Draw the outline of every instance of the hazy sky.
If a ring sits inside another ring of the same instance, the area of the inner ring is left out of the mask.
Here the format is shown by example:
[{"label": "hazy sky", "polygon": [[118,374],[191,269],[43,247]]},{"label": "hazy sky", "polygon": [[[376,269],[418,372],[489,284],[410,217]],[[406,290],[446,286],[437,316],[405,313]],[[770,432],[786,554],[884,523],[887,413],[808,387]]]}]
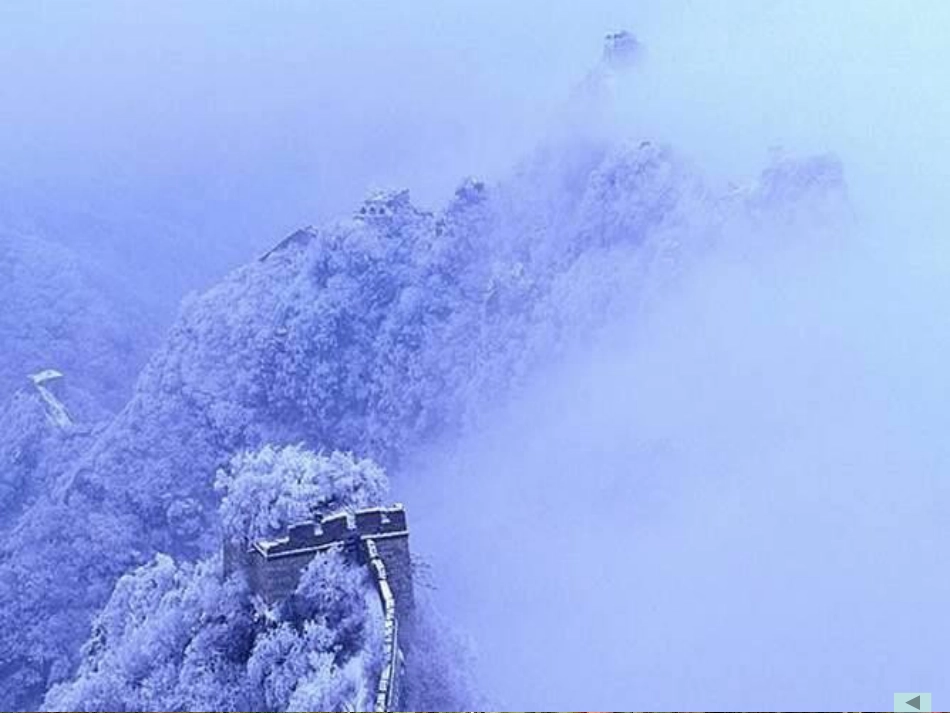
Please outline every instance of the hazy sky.
[{"label": "hazy sky", "polygon": [[948,66],[945,35],[950,9],[945,3],[823,2],[514,2],[346,2],[335,0],[268,2],[13,2],[0,3],[0,185],[18,197],[25,191],[37,205],[57,203],[152,231],[148,242],[167,240],[177,249],[195,253],[214,270],[239,263],[299,225],[350,210],[370,186],[408,185],[423,203],[437,203],[468,173],[499,175],[536,141],[572,88],[597,59],[604,32],[628,27],[648,44],[652,69],[630,92],[621,119],[624,132],[666,134],[714,170],[745,171],[758,165],[768,144],[866,154],[875,146],[884,157],[913,152],[927,166],[932,133],[948,131],[948,102],[942,66]]},{"label": "hazy sky", "polygon": [[[836,151],[843,159],[861,226],[847,255],[820,247],[751,264],[726,257],[700,271],[694,284],[646,325],[617,324],[617,334],[642,329],[640,340],[608,353],[584,354],[544,378],[486,434],[472,437],[409,491],[421,549],[434,559],[444,609],[477,639],[488,692],[516,708],[652,705],[656,707],[887,707],[894,690],[936,689],[947,669],[946,438],[948,383],[946,200],[950,138],[950,2],[563,2],[548,0],[460,2],[62,2],[0,2],[0,189],[42,211],[57,203],[91,210],[114,224],[132,262],[144,233],[167,267],[184,255],[202,265],[168,296],[250,258],[299,225],[348,211],[370,186],[408,185],[424,204],[438,203],[466,173],[499,176],[549,128],[572,87],[598,59],[603,33],[627,27],[649,48],[646,63],[619,98],[615,126],[620,134],[666,138],[713,177],[747,178],[759,169],[770,145],[797,151]],[[491,514],[463,533],[456,527],[480,509]]]},{"label": "hazy sky", "polygon": [[610,327],[612,347],[593,350],[579,344],[575,359],[537,375],[534,386],[497,414],[486,431],[421,458],[403,487],[415,520],[415,545],[435,566],[441,604],[475,643],[485,688],[502,707],[521,709],[887,709],[894,691],[930,690],[946,699],[949,627],[943,612],[950,590],[942,544],[948,538],[950,385],[947,369],[950,256],[945,198],[950,158],[946,37],[950,21],[946,5],[763,3],[754,7],[682,6],[646,21],[649,60],[621,98],[620,127],[666,137],[714,176],[740,176],[760,163],[768,146],[780,144],[793,151],[834,150],[844,159],[857,223],[848,235],[732,236],[775,247],[774,251],[723,253],[704,263],[645,320],[620,320]]},{"label": "hazy sky", "polygon": [[351,211],[371,187],[409,186],[424,205],[443,200],[466,174],[497,174],[535,141],[553,109],[599,55],[602,34],[627,13],[589,5],[585,10],[497,3],[280,2],[131,2],[108,0],[97,2],[0,2],[0,213],[4,224],[36,226],[48,237],[76,246],[120,270],[137,269],[138,284],[173,310],[185,289],[208,284],[224,270],[249,260],[296,228]]}]

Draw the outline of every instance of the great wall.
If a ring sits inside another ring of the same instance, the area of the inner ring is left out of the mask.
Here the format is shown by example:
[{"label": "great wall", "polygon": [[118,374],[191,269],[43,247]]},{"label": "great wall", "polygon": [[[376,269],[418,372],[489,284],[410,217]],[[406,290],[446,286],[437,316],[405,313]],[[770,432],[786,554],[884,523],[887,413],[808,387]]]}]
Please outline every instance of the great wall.
[{"label": "great wall", "polygon": [[400,637],[400,630],[407,633],[411,628],[414,605],[413,586],[406,514],[401,504],[389,508],[379,507],[338,514],[321,519],[290,526],[283,537],[245,543],[241,546],[226,545],[224,549],[224,575],[240,570],[245,573],[252,593],[270,604],[285,599],[294,593],[303,571],[317,554],[339,546],[347,557],[369,569],[380,603],[384,625],[383,663],[376,691],[375,710],[381,712],[401,709],[405,663],[403,649],[408,636]]},{"label": "great wall", "polygon": [[[295,592],[302,572],[318,553],[340,545],[351,560],[368,567],[378,595],[384,623],[383,663],[377,687],[375,710],[380,712],[399,710],[403,704],[404,647],[410,636],[414,606],[413,585],[405,509],[398,504],[390,508],[369,508],[290,526],[282,537],[245,543],[240,549],[225,545],[224,566],[226,575],[240,567],[246,574],[252,593],[271,603],[290,597]],[[408,221],[433,218],[431,213],[418,210],[411,202],[408,190],[375,191],[352,217],[359,223],[386,229]],[[579,86],[581,93],[600,90],[611,75],[637,64],[643,56],[643,47],[631,32],[619,31],[605,35],[601,62]],[[258,259],[264,261],[290,247],[308,243],[319,234],[312,227],[293,233]],[[456,200],[468,205],[482,200],[485,187],[481,181],[469,179],[456,192]],[[435,228],[438,234],[445,222],[439,219]]]}]

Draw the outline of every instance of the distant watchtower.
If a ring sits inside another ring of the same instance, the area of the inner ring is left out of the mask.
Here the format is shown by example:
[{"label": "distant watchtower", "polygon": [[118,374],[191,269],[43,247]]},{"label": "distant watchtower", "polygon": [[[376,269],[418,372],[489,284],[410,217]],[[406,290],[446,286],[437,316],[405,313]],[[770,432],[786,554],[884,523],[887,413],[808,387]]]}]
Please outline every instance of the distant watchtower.
[{"label": "distant watchtower", "polygon": [[395,191],[379,191],[369,196],[364,202],[355,217],[373,223],[384,222],[392,219],[398,215],[413,210],[408,189],[402,189]]},{"label": "distant watchtower", "polygon": [[47,419],[50,424],[59,428],[66,428],[73,423],[67,410],[55,393],[55,384],[63,379],[63,374],[55,369],[47,369],[31,375],[28,377],[35,387],[45,405]]},{"label": "distant watchtower", "polygon": [[641,45],[633,34],[627,31],[620,31],[605,35],[603,59],[608,66],[619,68],[629,67],[639,59],[642,53]]}]

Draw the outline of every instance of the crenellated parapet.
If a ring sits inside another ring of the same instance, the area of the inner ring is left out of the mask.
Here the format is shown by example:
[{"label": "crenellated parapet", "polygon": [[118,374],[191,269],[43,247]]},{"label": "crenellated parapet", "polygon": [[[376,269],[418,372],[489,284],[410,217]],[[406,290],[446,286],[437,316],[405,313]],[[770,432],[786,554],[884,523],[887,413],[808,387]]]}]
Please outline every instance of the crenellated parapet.
[{"label": "crenellated parapet", "polygon": [[405,510],[400,503],[390,507],[378,507],[340,513],[315,521],[300,523],[289,527],[284,535],[277,538],[256,540],[241,548],[225,546],[225,573],[244,570],[253,593],[272,603],[293,596],[304,570],[317,554],[341,545],[345,555],[369,568],[381,604],[384,622],[384,661],[377,690],[376,710],[399,710],[404,666],[403,645],[398,635],[411,629],[414,601],[411,561],[408,539],[409,533]]},{"label": "crenellated parapet", "polygon": [[386,565],[375,541],[369,538],[365,543],[368,562],[377,592],[380,598],[384,622],[383,663],[377,687],[375,710],[380,713],[387,711],[399,710],[401,706],[405,665],[399,637],[399,620],[397,616],[396,599],[389,581]]},{"label": "crenellated parapet", "polygon": [[406,539],[409,533],[404,509],[401,503],[388,508],[382,507],[365,509],[352,512],[343,512],[315,521],[304,522],[290,526],[284,536],[273,539],[263,539],[251,542],[250,551],[268,560],[324,550],[336,544],[345,544],[354,540],[399,538]]},{"label": "crenellated parapet", "polygon": [[283,537],[253,541],[245,548],[225,547],[225,573],[240,569],[245,572],[252,592],[271,603],[294,595],[304,570],[317,554],[342,545],[344,553],[355,561],[368,567],[379,598],[384,622],[383,663],[376,691],[375,707],[377,711],[399,710],[402,698],[404,663],[402,644],[399,637],[400,625],[404,631],[411,621],[414,602],[406,513],[402,505],[379,507],[339,513],[316,521],[301,523],[291,526]]}]

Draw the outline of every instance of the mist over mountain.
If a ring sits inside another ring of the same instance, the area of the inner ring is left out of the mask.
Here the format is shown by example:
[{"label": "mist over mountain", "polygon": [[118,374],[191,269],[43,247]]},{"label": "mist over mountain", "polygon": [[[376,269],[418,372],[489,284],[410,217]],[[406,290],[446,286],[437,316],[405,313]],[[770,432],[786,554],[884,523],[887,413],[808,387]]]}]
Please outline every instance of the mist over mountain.
[{"label": "mist over mountain", "polygon": [[93,394],[109,407],[118,408],[127,397],[132,383],[157,335],[143,334],[143,308],[127,285],[104,272],[101,267],[64,246],[31,234],[0,232],[0,296],[5,306],[0,318],[4,339],[5,368],[0,379],[0,393],[5,397],[24,384],[29,374],[54,366],[69,371],[71,383]]},{"label": "mist over mountain", "polygon": [[[401,477],[400,462],[426,442],[454,437],[478,422],[479,412],[519,388],[526,376],[578,340],[594,337],[610,313],[626,313],[722,239],[725,226],[763,220],[783,225],[795,214],[810,215],[810,199],[844,195],[840,167],[830,158],[801,163],[789,160],[768,170],[744,192],[715,192],[668,147],[586,142],[549,145],[522,166],[513,182],[493,187],[469,179],[438,215],[418,210],[405,192],[371,196],[349,219],[298,232],[203,295],[186,302],[178,320],[137,381],[132,399],[98,438],[70,464],[8,538],[0,576],[8,583],[4,614],[14,635],[5,644],[6,666],[41,681],[73,668],[82,633],[116,577],[155,551],[188,558],[214,551],[220,539],[213,474],[235,454],[267,444],[306,443],[312,448],[341,450],[375,458]],[[71,522],[66,541],[50,532],[68,510],[86,512],[89,518]],[[29,613],[58,611],[55,620]]]},{"label": "mist over mountain", "polygon": [[[0,339],[0,707],[18,710],[361,710],[375,707],[394,628],[371,570],[335,546],[315,556],[283,602],[267,602],[252,575],[228,565],[228,545],[275,542],[302,522],[404,501],[409,512],[418,602],[411,621],[404,621],[404,704],[410,709],[686,707],[874,707],[874,680],[893,690],[935,689],[949,662],[940,641],[947,580],[935,568],[943,535],[947,352],[943,184],[946,101],[936,97],[922,113],[894,106],[858,84],[872,74],[879,88],[923,98],[937,48],[927,22],[857,12],[849,40],[820,49],[841,13],[811,27],[814,11],[736,6],[720,16],[688,5],[644,5],[636,33],[610,28],[629,13],[598,1],[586,17],[556,3],[548,15],[490,5],[457,18],[430,6],[428,36],[391,8],[347,9],[334,21],[304,3],[288,3],[282,20],[242,7],[226,18],[232,33],[203,35],[216,4],[135,12],[104,1],[101,14],[2,9],[25,29],[19,43],[61,92],[50,101],[77,108],[74,125],[37,112],[35,128],[0,142],[11,156],[0,177]],[[479,31],[500,16],[508,27],[537,16],[538,36],[489,40]],[[39,92],[21,78],[22,101],[0,94],[23,128]],[[903,626],[930,627],[915,651],[895,655]],[[595,23],[604,47],[565,37],[562,21],[573,18],[575,35]],[[859,103],[846,116],[821,76]],[[922,587],[906,592],[898,561],[917,571]],[[895,22],[890,51],[875,44],[885,19]],[[75,51],[76,67],[56,65],[58,43]],[[796,76],[780,53],[805,49]],[[145,77],[168,102],[163,122]],[[469,37],[474,68],[432,59],[466,57]],[[92,76],[90,103],[70,84]],[[881,70],[902,46],[918,53]],[[777,34],[776,47],[762,49],[761,28]],[[142,78],[114,63],[133,56]],[[41,20],[50,30],[48,47],[36,43]],[[554,64],[533,74],[525,67],[542,57]],[[906,142],[881,146],[907,126]]]}]

